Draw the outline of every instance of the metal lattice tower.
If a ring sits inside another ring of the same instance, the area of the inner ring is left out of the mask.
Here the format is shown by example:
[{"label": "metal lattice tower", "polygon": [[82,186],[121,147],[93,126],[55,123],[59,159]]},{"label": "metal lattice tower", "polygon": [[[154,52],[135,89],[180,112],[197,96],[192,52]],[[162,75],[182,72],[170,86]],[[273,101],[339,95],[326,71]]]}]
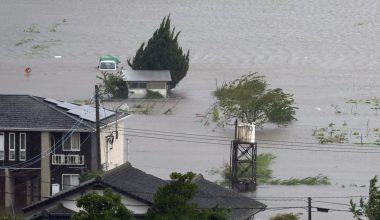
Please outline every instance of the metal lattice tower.
[{"label": "metal lattice tower", "polygon": [[238,130],[236,127],[235,140],[231,141],[230,162],[230,169],[231,177],[230,188],[234,190],[242,192],[249,191],[255,191],[257,184],[257,175],[256,177],[257,169],[257,144],[254,139],[241,138],[241,133],[240,136]]}]

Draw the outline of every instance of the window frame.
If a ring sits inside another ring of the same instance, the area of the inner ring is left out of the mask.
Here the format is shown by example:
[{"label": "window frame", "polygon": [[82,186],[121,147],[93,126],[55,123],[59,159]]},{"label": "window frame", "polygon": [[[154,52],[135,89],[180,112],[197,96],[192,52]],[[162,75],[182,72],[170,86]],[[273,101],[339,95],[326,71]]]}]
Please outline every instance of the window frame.
[{"label": "window frame", "polygon": [[[80,174],[62,174],[62,182],[61,189],[63,190],[67,190],[74,187],[79,185],[80,184],[79,177],[80,179]],[[68,185],[64,184],[64,176],[70,176],[70,185]],[[73,176],[77,176],[78,178],[78,185],[72,185],[72,178]],[[64,188],[64,186],[68,187],[69,188]]]},{"label": "window frame", "polygon": [[[8,143],[9,144],[8,147],[9,150],[8,155],[8,160],[11,161],[15,161],[16,159],[16,134],[13,132],[11,132],[7,135],[9,136]],[[12,138],[13,140],[13,148],[11,148]],[[13,157],[11,157],[11,154],[13,154]],[[13,136],[13,138],[10,137]]]},{"label": "window frame", "polygon": [[[19,160],[21,161],[25,161],[26,159],[26,147],[27,149],[26,142],[27,137],[26,133],[20,133],[19,136]],[[20,137],[24,136],[24,140],[22,144],[22,138]],[[23,158],[22,156],[24,152],[25,157]],[[24,149],[22,148],[23,146],[24,148]]]},{"label": "window frame", "polygon": [[0,152],[0,161],[4,161],[5,159],[5,134],[4,132],[0,132],[0,136],[4,137],[3,138],[2,143],[0,141],[0,147],[1,145]]},{"label": "window frame", "polygon": [[[63,141],[62,142],[62,151],[75,151],[79,152],[81,147],[80,144],[81,146],[81,136],[79,132],[73,132],[67,140]],[[78,144],[78,146],[74,148],[72,147],[76,145],[73,145],[74,140],[73,136],[76,135],[78,135],[78,142],[74,144]],[[70,147],[69,149],[65,147],[68,141],[70,142]],[[62,134],[62,141],[63,139],[65,134]]]},{"label": "window frame", "polygon": [[147,89],[147,86],[148,82],[131,82],[129,86],[130,86],[131,89]]}]

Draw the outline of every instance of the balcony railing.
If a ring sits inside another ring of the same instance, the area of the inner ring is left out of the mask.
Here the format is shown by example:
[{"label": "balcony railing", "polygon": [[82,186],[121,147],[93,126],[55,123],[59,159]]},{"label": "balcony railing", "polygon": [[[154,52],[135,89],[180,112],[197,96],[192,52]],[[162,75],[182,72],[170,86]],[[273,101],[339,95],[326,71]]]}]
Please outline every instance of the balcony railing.
[{"label": "balcony railing", "polygon": [[55,165],[84,165],[84,156],[82,155],[69,155],[59,154],[55,154],[53,155],[52,156],[52,164]]}]

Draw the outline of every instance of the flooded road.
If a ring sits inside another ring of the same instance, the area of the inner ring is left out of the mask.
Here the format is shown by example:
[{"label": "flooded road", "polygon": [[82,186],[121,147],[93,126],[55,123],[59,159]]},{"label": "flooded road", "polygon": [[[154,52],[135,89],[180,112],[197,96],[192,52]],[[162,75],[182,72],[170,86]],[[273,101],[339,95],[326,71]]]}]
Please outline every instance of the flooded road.
[{"label": "flooded road", "polygon": [[[330,219],[344,220],[353,218],[347,210],[349,199],[361,195],[367,195],[369,179],[380,172],[379,150],[352,144],[345,146],[320,145],[313,135],[313,129],[326,127],[332,122],[338,127],[346,122],[348,127],[364,133],[368,126],[372,129],[380,127],[379,117],[364,104],[359,106],[358,114],[352,115],[352,105],[346,103],[346,99],[366,99],[380,94],[380,44],[379,40],[380,2],[375,0],[296,1],[292,0],[249,1],[245,0],[188,0],[184,1],[166,0],[93,1],[89,5],[88,1],[4,0],[0,6],[0,93],[28,94],[66,100],[89,99],[93,92],[98,57],[107,53],[120,56],[126,67],[126,59],[134,55],[141,43],[149,39],[164,17],[170,13],[172,23],[181,33],[179,38],[182,49],[190,49],[190,69],[187,76],[172,92],[181,99],[172,115],[135,115],[126,122],[129,145],[128,158],[134,166],[154,175],[167,179],[171,171],[191,171],[202,173],[207,179],[216,180],[221,178],[206,172],[229,161],[229,145],[232,138],[232,128],[221,129],[203,125],[197,115],[203,115],[214,101],[212,93],[216,86],[251,72],[258,72],[264,75],[272,87],[279,87],[293,94],[298,107],[297,121],[284,128],[268,125],[257,133],[259,154],[269,152],[277,156],[273,167],[275,177],[282,178],[314,176],[321,174],[330,176],[332,186],[260,186],[256,192],[250,195],[268,205],[268,210],[258,215],[259,219],[267,219],[278,212],[303,212],[302,219],[307,219],[306,204],[307,197],[313,197],[313,206],[336,209],[327,213],[313,212],[313,219],[319,220]],[[25,76],[24,71],[27,66],[33,70],[29,76]],[[336,115],[336,109],[332,105],[337,106],[342,113]],[[53,56],[63,56],[59,60]]]}]

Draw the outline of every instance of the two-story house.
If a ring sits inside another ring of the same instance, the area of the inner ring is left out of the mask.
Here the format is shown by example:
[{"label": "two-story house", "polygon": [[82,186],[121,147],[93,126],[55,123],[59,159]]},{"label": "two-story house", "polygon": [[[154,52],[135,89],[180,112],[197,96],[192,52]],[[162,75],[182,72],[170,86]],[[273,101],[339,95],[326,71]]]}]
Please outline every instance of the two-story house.
[{"label": "two-story house", "polygon": [[101,108],[99,112],[100,117],[100,153],[97,147],[95,108],[87,105],[78,105],[52,99],[26,95],[0,95],[0,207],[11,208],[20,208],[39,200],[44,199],[59,191],[79,184],[79,176],[84,172],[97,170],[99,166],[97,156],[101,154],[101,162],[103,166],[109,169],[122,164],[126,161],[124,131],[124,120],[128,115],[124,113],[118,113]]}]

